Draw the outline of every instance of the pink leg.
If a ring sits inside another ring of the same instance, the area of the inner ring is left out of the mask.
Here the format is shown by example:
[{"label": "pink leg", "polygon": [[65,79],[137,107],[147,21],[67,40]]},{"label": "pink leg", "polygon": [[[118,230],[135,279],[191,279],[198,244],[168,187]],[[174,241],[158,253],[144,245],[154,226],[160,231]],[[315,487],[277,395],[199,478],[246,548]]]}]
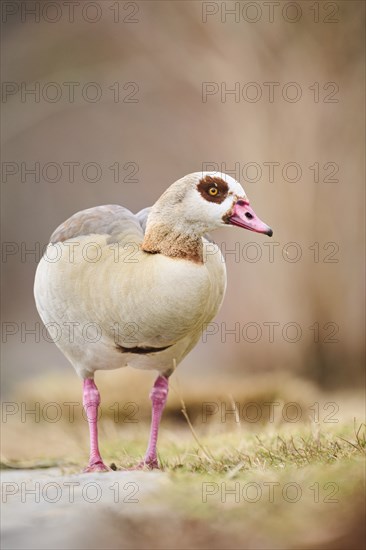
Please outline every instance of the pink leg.
[{"label": "pink leg", "polygon": [[150,436],[148,446],[144,460],[139,466],[142,467],[146,466],[150,468],[159,468],[156,449],[158,435],[158,431],[162,413],[166,403],[168,392],[168,378],[160,375],[156,380],[150,394],[150,397],[152,401],[152,416]]},{"label": "pink leg", "polygon": [[83,386],[83,405],[88,420],[90,435],[90,452],[89,465],[82,471],[87,472],[91,472],[108,471],[109,469],[103,462],[99,451],[98,444],[97,417],[98,419],[98,407],[100,403],[100,395],[93,379],[85,379]]}]

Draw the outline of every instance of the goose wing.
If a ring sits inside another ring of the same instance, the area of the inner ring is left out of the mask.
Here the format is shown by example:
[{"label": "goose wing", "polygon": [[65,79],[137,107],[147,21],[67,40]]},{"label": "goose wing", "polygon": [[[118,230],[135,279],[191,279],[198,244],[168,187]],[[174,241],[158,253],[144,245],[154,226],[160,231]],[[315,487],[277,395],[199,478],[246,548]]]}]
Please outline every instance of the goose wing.
[{"label": "goose wing", "polygon": [[[126,208],[118,205],[105,205],[87,209],[76,213],[60,225],[52,234],[50,240],[51,244],[59,243],[82,236],[101,235],[105,235],[107,239],[107,244],[118,242],[142,241],[144,230],[138,216],[134,214]],[[144,224],[146,224],[146,219],[142,217]]]}]

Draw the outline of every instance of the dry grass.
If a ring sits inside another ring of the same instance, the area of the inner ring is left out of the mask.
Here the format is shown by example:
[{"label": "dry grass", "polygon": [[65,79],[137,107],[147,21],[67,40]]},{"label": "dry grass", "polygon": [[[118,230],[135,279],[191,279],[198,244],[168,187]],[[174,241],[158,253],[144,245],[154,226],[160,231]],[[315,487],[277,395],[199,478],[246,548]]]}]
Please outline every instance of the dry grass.
[{"label": "dry grass", "polygon": [[[323,394],[310,384],[299,380],[285,380],[278,377],[248,380],[241,387],[237,382],[224,384],[213,378],[191,385],[182,382],[174,375],[161,429],[160,446],[163,461],[172,457],[165,465],[169,468],[179,467],[177,456],[187,453],[191,456],[195,447],[199,462],[193,462],[192,471],[196,470],[200,461],[206,461],[204,467],[221,459],[224,465],[243,463],[247,467],[254,463],[265,461],[271,468],[286,462],[304,465],[317,458],[325,462],[348,456],[354,450],[360,451],[364,442],[362,429],[364,402],[361,395],[353,394],[334,395]],[[81,384],[74,375],[58,378],[54,376],[19,386],[15,395],[2,404],[2,455],[8,463],[15,461],[43,464],[45,457],[51,461],[80,462],[88,453],[88,432],[87,423],[82,413]],[[98,373],[98,384],[102,397],[99,426],[101,447],[113,454],[113,461],[121,456],[122,464],[134,455],[143,453],[147,440],[151,406],[148,395],[154,375],[131,370]],[[223,440],[227,451],[220,459]]]},{"label": "dry grass", "polygon": [[[362,525],[366,439],[362,413],[362,401],[358,396],[323,395],[309,385],[295,380],[285,384],[280,380],[250,382],[250,392],[239,386],[220,387],[211,379],[210,386],[197,384],[192,388],[173,379],[168,407],[163,419],[159,443],[160,461],[165,475],[162,489],[146,503],[142,522],[136,508],[115,509],[83,519],[82,548],[180,548],[323,549],[362,549]],[[9,416],[2,429],[3,449],[2,468],[45,468],[58,465],[65,474],[78,473],[88,459],[88,432],[86,423],[79,414],[71,423],[64,414],[59,422],[52,423],[41,414],[37,423],[31,415],[23,422],[19,414]],[[120,470],[132,466],[144,455],[149,427],[150,404],[147,397],[150,381],[145,373],[126,373],[99,378],[98,384],[104,397],[100,429],[101,451],[107,463],[115,463]],[[16,403],[40,403],[41,410],[48,403],[80,402],[80,386],[75,379],[59,381],[51,379],[18,390]],[[137,422],[116,421],[109,407],[116,401],[122,405],[133,400],[139,405]],[[267,414],[254,424],[243,417],[244,406],[254,402],[262,411],[269,409],[267,403],[278,403],[273,419]],[[299,422],[284,421],[282,410],[290,401],[297,403],[302,414]],[[202,403],[218,404],[220,410],[204,418]],[[314,403],[318,403],[319,421],[314,423]],[[221,408],[232,413],[222,416]],[[294,489],[300,497],[294,500]],[[338,408],[334,415],[334,403]]]},{"label": "dry grass", "polygon": [[[219,434],[202,436],[198,433],[196,442],[188,429],[163,428],[161,436],[160,458],[166,477],[158,492],[133,507],[124,505],[95,514],[93,508],[89,516],[83,519],[83,545],[74,548],[125,548],[184,549],[189,548],[312,549],[361,550],[363,534],[365,452],[366,448],[365,426],[342,425],[314,432],[311,426],[299,425],[282,427],[281,433],[275,433],[271,426],[260,429],[256,435],[237,430]],[[146,441],[143,432],[149,427],[136,434],[129,432],[127,438],[122,438],[123,430],[119,431],[120,438],[104,441],[102,446],[104,455],[108,463],[114,462],[122,469],[133,465],[142,456]],[[48,460],[48,466],[61,465],[65,474],[79,472],[87,457],[80,454],[62,461]],[[4,467],[47,467],[47,459],[24,462],[9,461]]]}]

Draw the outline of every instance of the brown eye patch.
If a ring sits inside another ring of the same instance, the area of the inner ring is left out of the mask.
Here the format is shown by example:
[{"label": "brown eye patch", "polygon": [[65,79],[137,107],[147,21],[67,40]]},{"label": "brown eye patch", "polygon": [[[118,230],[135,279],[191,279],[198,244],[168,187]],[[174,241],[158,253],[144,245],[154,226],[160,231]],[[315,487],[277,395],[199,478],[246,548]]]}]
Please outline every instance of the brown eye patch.
[{"label": "brown eye patch", "polygon": [[224,201],[228,194],[228,185],[223,179],[218,177],[213,177],[208,175],[202,178],[197,186],[198,190],[204,199],[208,201],[220,204]]}]

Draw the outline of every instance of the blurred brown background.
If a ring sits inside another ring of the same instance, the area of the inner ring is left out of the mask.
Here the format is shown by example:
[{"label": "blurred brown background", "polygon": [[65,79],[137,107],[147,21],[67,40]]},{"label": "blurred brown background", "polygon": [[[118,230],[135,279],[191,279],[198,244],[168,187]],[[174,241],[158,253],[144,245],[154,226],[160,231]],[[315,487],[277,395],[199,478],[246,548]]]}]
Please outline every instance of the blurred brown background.
[{"label": "blurred brown background", "polygon": [[[185,360],[179,370],[181,377],[221,372],[221,377],[237,376],[245,386],[245,374],[279,371],[313,380],[325,388],[359,384],[363,382],[364,324],[363,309],[364,287],[364,105],[364,2],[353,1],[330,3],[297,2],[298,12],[282,1],[270,22],[269,8],[259,1],[250,9],[243,3],[226,2],[228,10],[237,4],[241,10],[232,16],[222,11],[222,2],[102,2],[82,11],[83,2],[74,11],[74,23],[64,4],[59,11],[40,1],[38,16],[26,12],[33,2],[4,2],[2,6],[2,138],[2,188],[3,254],[2,301],[3,343],[2,380],[5,391],[22,378],[71,368],[54,345],[25,332],[39,322],[32,291],[37,259],[23,251],[44,245],[55,227],[76,211],[100,204],[117,203],[136,211],[153,203],[168,185],[185,174],[205,168],[205,163],[216,163],[227,173],[239,167],[240,179],[258,215],[274,229],[273,239],[236,229],[218,231],[213,237],[229,251],[238,247],[240,258],[227,254],[228,289],[215,334],[209,335]],[[222,328],[233,329],[236,323],[254,341],[258,325],[262,332],[257,342],[247,342],[241,333],[238,342]],[[301,176],[297,182],[291,167],[282,172],[288,162],[300,165]],[[295,343],[293,324],[283,333],[286,323],[297,323],[302,334]],[[203,101],[202,90],[208,81],[214,93]],[[40,178],[23,172],[39,163]],[[219,94],[235,87],[239,82],[240,96]],[[270,182],[268,163],[279,163]],[[269,323],[276,323],[273,342],[269,342]],[[75,180],[70,182],[69,165],[75,161]],[[269,100],[269,82],[275,82],[273,102]],[[273,262],[269,258],[269,242],[275,244]],[[314,342],[315,323],[319,323],[319,342]],[[114,181],[114,170],[119,162],[119,181]],[[301,251],[301,258],[294,263],[289,260]],[[258,164],[262,172],[256,182],[255,171]],[[255,103],[252,99],[259,89],[262,95]],[[300,90],[299,101],[290,100]],[[71,86],[74,90],[74,101],[69,97]],[[259,251],[261,258],[251,261]],[[23,91],[35,89],[35,95]]]}]

